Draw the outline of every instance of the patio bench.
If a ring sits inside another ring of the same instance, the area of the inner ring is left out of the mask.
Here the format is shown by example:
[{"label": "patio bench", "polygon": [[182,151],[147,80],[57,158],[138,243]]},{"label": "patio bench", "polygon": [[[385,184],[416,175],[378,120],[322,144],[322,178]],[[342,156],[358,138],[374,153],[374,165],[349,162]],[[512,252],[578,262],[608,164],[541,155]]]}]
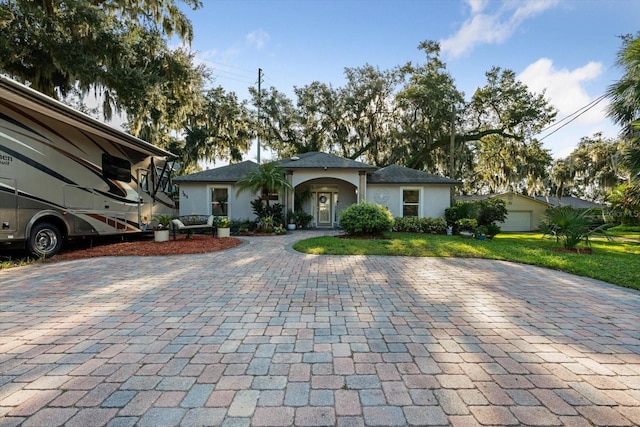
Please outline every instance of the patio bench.
[{"label": "patio bench", "polygon": [[209,216],[203,215],[191,215],[180,217],[171,221],[171,227],[173,240],[176,240],[178,232],[196,230],[211,229],[211,235],[215,236],[216,227],[213,214]]}]

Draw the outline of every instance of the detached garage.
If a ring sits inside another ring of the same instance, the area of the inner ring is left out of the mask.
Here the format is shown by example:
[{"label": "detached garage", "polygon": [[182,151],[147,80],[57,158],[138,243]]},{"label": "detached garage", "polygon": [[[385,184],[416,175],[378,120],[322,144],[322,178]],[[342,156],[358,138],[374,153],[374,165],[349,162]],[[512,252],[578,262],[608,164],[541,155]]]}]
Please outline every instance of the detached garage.
[{"label": "detached garage", "polygon": [[498,198],[505,201],[508,212],[507,218],[504,223],[498,223],[503,232],[527,232],[537,230],[539,224],[544,218],[545,211],[551,204],[541,200],[511,192],[504,193],[482,196],[473,196],[469,198],[464,197],[456,198],[459,200],[473,200],[494,198]]},{"label": "detached garage", "polygon": [[507,218],[504,223],[500,224],[502,231],[510,232],[525,231],[532,231],[532,211],[509,211]]}]

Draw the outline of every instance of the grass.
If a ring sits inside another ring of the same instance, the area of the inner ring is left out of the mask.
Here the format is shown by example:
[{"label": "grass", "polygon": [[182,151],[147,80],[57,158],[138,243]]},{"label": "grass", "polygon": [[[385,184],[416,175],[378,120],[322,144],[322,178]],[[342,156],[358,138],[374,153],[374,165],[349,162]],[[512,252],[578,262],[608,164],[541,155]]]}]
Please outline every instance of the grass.
[{"label": "grass", "polygon": [[640,243],[640,226],[620,225],[608,229],[607,232],[608,234],[615,237],[620,237],[628,239],[637,239]]},{"label": "grass", "polygon": [[14,267],[30,265],[40,261],[39,259],[29,258],[16,258],[12,259],[7,257],[8,258],[4,260],[0,259],[0,270]]},{"label": "grass", "polygon": [[640,290],[640,244],[632,241],[620,240],[593,239],[591,243],[593,255],[556,252],[552,249],[558,247],[554,239],[543,238],[541,234],[500,234],[490,241],[486,240],[464,239],[458,236],[429,235],[406,233],[388,233],[385,239],[350,239],[327,236],[313,238],[297,242],[293,248],[303,253],[331,255],[376,255],[430,257],[470,257],[503,260],[539,266],[597,279],[622,286]]}]

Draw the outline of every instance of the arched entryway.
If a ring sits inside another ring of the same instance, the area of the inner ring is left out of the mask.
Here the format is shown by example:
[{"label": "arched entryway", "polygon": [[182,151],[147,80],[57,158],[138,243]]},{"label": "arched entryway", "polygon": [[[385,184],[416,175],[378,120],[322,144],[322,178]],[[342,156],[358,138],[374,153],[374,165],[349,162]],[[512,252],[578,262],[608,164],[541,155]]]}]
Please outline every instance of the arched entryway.
[{"label": "arched entryway", "polygon": [[304,194],[302,203],[297,205],[305,212],[313,216],[310,226],[320,228],[333,228],[339,226],[339,215],[343,209],[357,202],[357,187],[351,183],[346,181],[334,178],[317,178],[299,184],[295,187],[296,191],[296,197],[300,197]]}]

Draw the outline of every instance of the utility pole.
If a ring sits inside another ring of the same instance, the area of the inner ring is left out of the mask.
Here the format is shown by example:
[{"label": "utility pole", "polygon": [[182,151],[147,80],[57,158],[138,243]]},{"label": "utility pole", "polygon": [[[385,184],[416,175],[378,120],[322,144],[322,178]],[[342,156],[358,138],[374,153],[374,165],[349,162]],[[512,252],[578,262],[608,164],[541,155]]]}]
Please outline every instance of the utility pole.
[{"label": "utility pole", "polygon": [[455,146],[455,117],[456,119],[455,105],[452,105],[451,122],[450,150],[450,169],[449,174],[451,179],[456,179],[454,178],[455,168],[455,158],[454,154]]},{"label": "utility pole", "polygon": [[262,69],[258,67],[258,107],[257,105],[258,113],[258,118],[257,141],[257,163],[261,165],[260,148],[260,142],[261,120],[261,93],[262,73]]},{"label": "utility pole", "polygon": [[[455,171],[455,158],[454,154],[455,148],[455,121],[456,115],[455,108],[455,104],[452,104],[450,133],[451,131],[450,140],[450,165],[449,178],[454,179]],[[454,186],[450,186],[450,206],[454,206],[455,200],[455,191]]]}]

